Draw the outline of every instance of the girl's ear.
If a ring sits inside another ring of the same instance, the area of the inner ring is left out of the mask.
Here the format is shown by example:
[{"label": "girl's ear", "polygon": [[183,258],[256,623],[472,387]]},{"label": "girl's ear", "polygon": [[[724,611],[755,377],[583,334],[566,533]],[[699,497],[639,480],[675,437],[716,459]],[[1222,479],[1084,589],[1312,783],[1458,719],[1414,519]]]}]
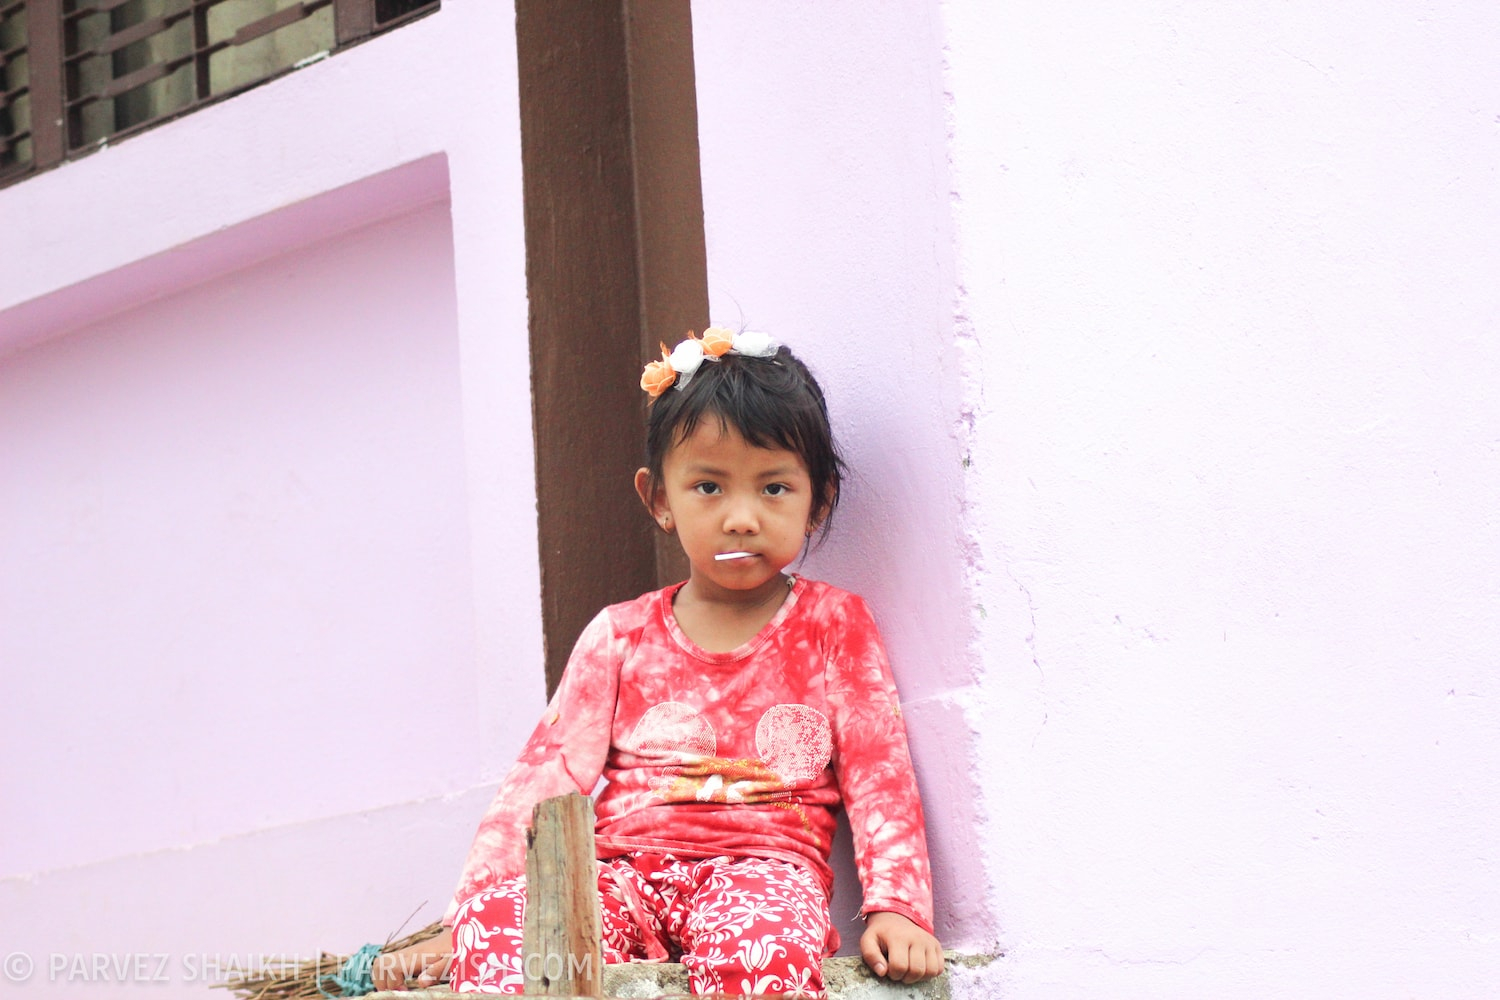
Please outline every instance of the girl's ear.
[{"label": "girl's ear", "polygon": [[634,478],[635,490],[643,503],[654,516],[656,512],[656,497],[652,495],[649,470],[643,466],[636,471]]},{"label": "girl's ear", "polygon": [[838,488],[830,486],[827,491],[820,511],[810,518],[806,532],[808,537],[817,532],[827,520],[832,512],[838,497]]},{"label": "girl's ear", "polygon": [[664,517],[671,517],[665,506],[663,491],[658,488],[653,492],[649,471],[644,467],[637,470],[634,480],[636,492],[654,520],[661,524]]}]

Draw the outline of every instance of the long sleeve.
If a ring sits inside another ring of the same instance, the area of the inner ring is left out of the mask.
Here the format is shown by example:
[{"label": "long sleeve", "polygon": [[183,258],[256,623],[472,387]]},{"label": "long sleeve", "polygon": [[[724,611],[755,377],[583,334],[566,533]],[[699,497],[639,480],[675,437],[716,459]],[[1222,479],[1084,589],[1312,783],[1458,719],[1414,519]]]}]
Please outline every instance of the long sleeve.
[{"label": "long sleeve", "polygon": [[882,642],[870,612],[862,600],[852,596],[840,606],[835,624],[838,631],[828,667],[828,698],[832,709],[835,750],[834,766],[853,835],[856,863],[864,895],[862,913],[889,911],[905,915],[931,933],[933,929],[933,903],[923,815],[897,693]]},{"label": "long sleeve", "polygon": [[603,772],[610,744],[619,672],[627,641],[613,629],[607,608],[586,626],[575,645],[558,688],[533,733],[498,790],[479,825],[445,922],[450,921],[459,904],[477,892],[525,872],[525,834],[535,805],[546,798],[571,792],[590,794]]}]

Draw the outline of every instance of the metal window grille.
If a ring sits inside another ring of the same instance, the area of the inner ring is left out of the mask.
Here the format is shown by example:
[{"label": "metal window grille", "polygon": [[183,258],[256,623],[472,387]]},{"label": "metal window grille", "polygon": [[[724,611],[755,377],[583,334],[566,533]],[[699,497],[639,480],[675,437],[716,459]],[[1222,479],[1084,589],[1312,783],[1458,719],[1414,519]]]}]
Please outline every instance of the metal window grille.
[{"label": "metal window grille", "polygon": [[35,158],[35,142],[31,126],[33,103],[30,84],[32,55],[29,41],[27,4],[24,0],[0,1],[0,183],[25,172]]},{"label": "metal window grille", "polygon": [[0,185],[4,185],[239,92],[436,10],[441,0],[0,0]]}]

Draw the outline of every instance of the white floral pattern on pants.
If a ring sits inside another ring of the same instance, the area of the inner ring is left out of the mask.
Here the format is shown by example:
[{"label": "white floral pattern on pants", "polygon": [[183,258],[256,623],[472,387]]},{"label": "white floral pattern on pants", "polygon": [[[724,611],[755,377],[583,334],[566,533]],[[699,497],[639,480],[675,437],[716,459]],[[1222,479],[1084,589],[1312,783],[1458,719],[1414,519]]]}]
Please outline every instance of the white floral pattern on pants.
[{"label": "white floral pattern on pants", "polygon": [[[828,900],[816,878],[804,868],[790,863],[756,858],[676,859],[670,855],[642,854],[613,858],[598,865],[605,963],[681,958],[695,994],[778,993],[815,998],[824,997],[821,966],[830,936]],[[520,994],[524,986],[521,950],[521,931],[525,902],[525,879],[517,878],[476,894],[460,906],[455,917],[453,986],[460,993]]]}]

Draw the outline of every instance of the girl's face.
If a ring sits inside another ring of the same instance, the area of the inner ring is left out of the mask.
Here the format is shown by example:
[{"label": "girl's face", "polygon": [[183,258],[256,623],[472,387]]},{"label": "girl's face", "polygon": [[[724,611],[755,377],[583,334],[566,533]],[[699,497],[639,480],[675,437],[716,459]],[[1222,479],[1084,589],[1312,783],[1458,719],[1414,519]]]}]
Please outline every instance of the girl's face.
[{"label": "girl's face", "polygon": [[[750,446],[737,431],[708,418],[665,454],[661,487],[654,497],[648,495],[642,471],[637,476],[637,488],[660,525],[677,535],[691,564],[691,580],[705,595],[734,600],[755,600],[769,587],[780,585],[782,570],[796,559],[813,525],[810,521],[813,500],[811,480],[801,456],[791,451]],[[744,551],[748,556],[720,561],[716,555]]]}]

